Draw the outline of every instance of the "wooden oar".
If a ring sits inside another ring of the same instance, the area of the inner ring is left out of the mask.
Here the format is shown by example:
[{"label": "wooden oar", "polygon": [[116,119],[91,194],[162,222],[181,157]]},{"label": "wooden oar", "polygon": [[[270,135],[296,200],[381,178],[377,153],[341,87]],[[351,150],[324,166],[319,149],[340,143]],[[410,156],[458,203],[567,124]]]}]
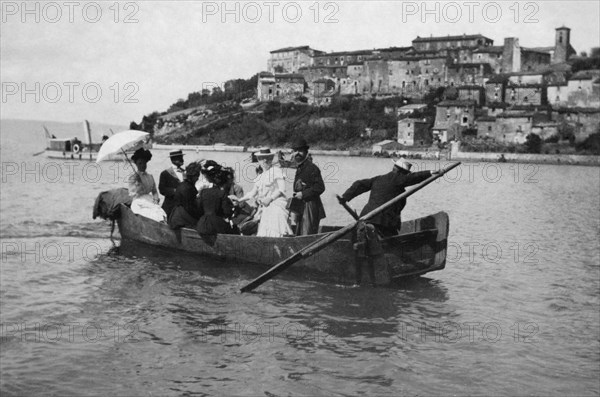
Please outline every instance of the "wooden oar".
[{"label": "wooden oar", "polygon": [[47,150],[44,150],[33,154],[33,157],[37,156],[45,152]]},{"label": "wooden oar", "polygon": [[336,194],[336,198],[337,198],[339,203],[344,207],[355,220],[359,220],[359,216],[354,209],[349,206],[340,196]]},{"label": "wooden oar", "polygon": [[407,198],[462,163],[457,162],[440,171],[440,173],[433,175],[410,190],[398,196],[384,204],[361,217],[354,222],[337,231],[331,233],[316,241],[274,266],[258,277],[240,289],[240,293],[251,291],[289,267],[294,263],[300,260],[311,256],[342,237],[353,229],[357,225],[359,221],[364,221],[369,219],[402,200]]}]

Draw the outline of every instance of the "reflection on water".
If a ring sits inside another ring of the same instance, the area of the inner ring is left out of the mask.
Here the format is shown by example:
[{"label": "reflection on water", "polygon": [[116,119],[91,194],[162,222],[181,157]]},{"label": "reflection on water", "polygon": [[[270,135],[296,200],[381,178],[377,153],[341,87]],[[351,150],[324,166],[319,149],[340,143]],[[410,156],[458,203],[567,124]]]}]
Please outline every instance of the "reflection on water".
[{"label": "reflection on water", "polygon": [[[407,220],[443,210],[450,214],[449,259],[445,270],[402,282],[392,288],[350,287],[308,279],[292,268],[250,294],[237,294],[238,289],[265,269],[143,247],[138,251],[116,252],[109,239],[110,223],[91,220],[92,203],[97,193],[123,183],[128,171],[121,165],[101,164],[102,176],[96,180],[82,174],[83,166],[60,165],[61,177],[55,182],[20,174],[8,175],[0,191],[2,252],[0,272],[0,369],[2,394],[159,395],[205,394],[210,395],[403,395],[486,394],[597,395],[600,358],[599,319],[600,260],[598,198],[600,194],[600,169],[581,167],[494,165],[497,177],[493,182],[482,177],[483,164],[461,167],[463,173],[430,185],[411,198],[402,216]],[[353,180],[389,170],[389,159],[315,157],[326,173],[326,225],[344,225],[352,221],[333,196],[344,191]],[[169,165],[166,153],[156,151],[149,170],[156,176]],[[219,160],[244,169],[246,154],[219,153]],[[37,160],[42,171],[48,160],[24,156],[32,170]],[[359,210],[367,199],[361,196],[350,203]],[[434,168],[442,164],[423,162],[418,167]],[[198,153],[197,157],[212,158],[216,153]],[[240,181],[247,190],[250,180]]]}]

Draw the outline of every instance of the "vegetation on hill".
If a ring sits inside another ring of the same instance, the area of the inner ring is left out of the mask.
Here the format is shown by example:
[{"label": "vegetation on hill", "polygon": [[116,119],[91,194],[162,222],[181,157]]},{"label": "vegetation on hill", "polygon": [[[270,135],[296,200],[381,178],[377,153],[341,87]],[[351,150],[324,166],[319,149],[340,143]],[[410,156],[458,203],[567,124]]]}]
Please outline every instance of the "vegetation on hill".
[{"label": "vegetation on hill", "polygon": [[[393,112],[386,114],[386,109],[391,110],[406,105],[408,100],[401,97],[382,99],[371,98],[366,100],[356,96],[341,96],[335,98],[329,107],[315,107],[299,101],[290,103],[270,102],[260,105],[260,112],[246,112],[234,107],[221,117],[210,122],[186,123],[176,131],[165,136],[155,136],[156,142],[206,145],[217,143],[224,143],[229,145],[256,146],[266,145],[282,147],[300,135],[311,143],[312,148],[346,150],[368,148],[374,143],[386,139],[395,139],[397,134],[397,119]],[[435,113],[433,102],[429,108],[412,117],[427,118],[432,124]],[[437,96],[431,95],[432,100]]]},{"label": "vegetation on hill", "polygon": [[[314,149],[367,150],[375,143],[385,139],[396,139],[398,118],[395,109],[411,103],[411,99],[402,97],[378,98],[374,96],[346,95],[332,97],[332,103],[325,107],[309,106],[306,97],[300,96],[295,101],[286,103],[274,102],[261,103],[254,108],[244,109],[239,105],[242,100],[255,97],[259,74],[247,79],[228,80],[222,87],[205,88],[200,91],[190,93],[186,99],[179,99],[163,113],[154,112],[144,117],[140,125],[132,122],[130,128],[155,133],[165,120],[159,121],[160,117],[168,113],[181,112],[169,119],[174,126],[169,128],[167,134],[158,134],[154,137],[156,142],[207,145],[218,143],[243,146],[260,146],[264,145],[282,147],[299,136],[306,138]],[[524,144],[502,143],[486,138],[476,137],[476,130],[466,131],[462,147],[464,151],[522,153],[573,153],[600,154],[599,133],[591,135],[586,141],[576,144],[572,126],[561,125],[558,135],[543,140],[535,134],[529,134]],[[430,126],[434,125],[437,104],[445,98],[445,87],[430,89],[418,102],[428,104],[425,109],[405,117],[424,119]],[[594,47],[589,56],[576,57],[572,63],[572,73],[583,70],[600,68],[600,50]],[[209,109],[210,116],[194,117],[194,113],[205,111],[201,109]]]},{"label": "vegetation on hill", "polygon": [[589,56],[576,58],[572,63],[572,68],[571,70],[573,74],[579,71],[593,69],[600,69],[600,46],[592,48]]},{"label": "vegetation on hill", "polygon": [[258,73],[249,79],[237,79],[226,81],[222,87],[216,86],[210,88],[203,88],[202,91],[189,93],[187,99],[180,99],[170,106],[166,113],[192,108],[203,105],[209,105],[233,100],[240,101],[245,98],[249,98],[254,95],[258,82]]}]

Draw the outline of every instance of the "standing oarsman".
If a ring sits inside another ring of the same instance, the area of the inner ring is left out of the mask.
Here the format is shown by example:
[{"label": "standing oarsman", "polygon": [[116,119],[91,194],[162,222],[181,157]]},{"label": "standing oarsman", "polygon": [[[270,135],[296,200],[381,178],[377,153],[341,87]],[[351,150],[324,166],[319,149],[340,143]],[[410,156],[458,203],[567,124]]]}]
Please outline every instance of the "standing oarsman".
[{"label": "standing oarsman", "polygon": [[[380,239],[387,237],[398,235],[400,230],[401,220],[400,214],[406,204],[406,200],[404,199],[374,216],[365,222],[359,222],[354,236],[356,261],[357,280],[360,284],[362,276],[361,271],[363,262],[366,257],[368,263],[369,273],[372,283],[383,284],[389,282]],[[362,210],[360,216],[367,214],[405,192],[406,187],[417,184],[436,174],[441,171],[423,171],[411,173],[412,164],[399,159],[395,163],[391,172],[368,179],[359,180],[353,183],[349,189],[340,197],[340,202],[344,203],[370,190],[368,202]]]},{"label": "standing oarsman", "polygon": [[184,163],[183,154],[181,150],[180,150],[170,152],[169,156],[172,163],[172,166],[161,172],[159,180],[159,191],[165,198],[162,207],[168,217],[176,205],[175,198],[175,192],[178,185],[184,180],[185,174],[182,167]]},{"label": "standing oarsman", "polygon": [[319,228],[320,220],[326,217],[325,211],[320,196],[325,190],[325,186],[319,168],[313,163],[309,157],[308,151],[309,147],[305,139],[299,138],[293,142],[292,148],[294,160],[297,166],[293,188],[294,191],[289,210],[297,215],[295,235],[306,235],[317,234]]}]

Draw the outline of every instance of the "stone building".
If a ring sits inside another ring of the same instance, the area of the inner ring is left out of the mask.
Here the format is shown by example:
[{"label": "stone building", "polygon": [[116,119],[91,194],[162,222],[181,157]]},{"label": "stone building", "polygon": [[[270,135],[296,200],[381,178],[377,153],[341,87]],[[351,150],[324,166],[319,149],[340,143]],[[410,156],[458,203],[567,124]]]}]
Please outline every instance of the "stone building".
[{"label": "stone building", "polygon": [[485,98],[486,104],[490,105],[491,104],[504,103],[505,99],[504,97],[506,85],[507,85],[510,77],[506,74],[498,74],[493,76],[492,76],[486,81],[485,86]]},{"label": "stone building", "polygon": [[551,54],[547,52],[540,49],[521,48],[521,63],[519,71],[534,71],[539,70],[546,67],[551,64]]},{"label": "stone building", "polygon": [[400,57],[398,58],[385,61],[379,61],[387,64],[387,67],[383,73],[387,72],[388,92],[399,93],[408,96],[418,95],[421,91],[421,72],[420,59],[413,57]]},{"label": "stone building", "polygon": [[480,34],[470,35],[463,34],[465,35],[451,36],[443,36],[424,38],[418,37],[412,41],[412,46],[417,52],[430,51],[439,51],[443,49],[456,48],[460,48],[464,47],[469,48],[485,47],[494,45],[492,40]]},{"label": "stone building", "polygon": [[550,121],[551,122],[541,122],[533,123],[531,128],[531,132],[539,136],[544,140],[549,138],[553,136],[557,136],[559,133],[559,123]]},{"label": "stone building", "polygon": [[558,64],[563,63],[569,60],[570,57],[576,54],[576,52],[570,43],[570,30],[572,29],[563,26],[555,29],[555,42],[554,49],[552,53],[552,64]]},{"label": "stone building", "polygon": [[259,101],[271,101],[275,100],[284,102],[295,99],[304,94],[305,82],[303,74],[274,74],[266,72],[259,73],[257,88],[257,97]]},{"label": "stone building", "polygon": [[439,103],[436,107],[436,114],[435,123],[433,129],[433,136],[434,140],[438,140],[443,143],[453,139],[456,140],[461,138],[464,131],[471,128],[474,128],[475,124],[474,115],[475,117],[475,101],[469,100],[446,100]]},{"label": "stone building", "polygon": [[495,116],[491,116],[483,115],[485,116],[480,116],[476,118],[475,122],[477,130],[477,137],[484,137],[496,139],[499,135],[499,130],[497,120]]},{"label": "stone building", "polygon": [[357,63],[352,63],[347,66],[347,75],[346,79],[343,79],[341,85],[340,90],[340,94],[345,95],[353,95],[362,94],[365,90],[364,79],[362,78],[363,72],[363,62]]},{"label": "stone building", "polygon": [[436,87],[443,86],[448,79],[447,74],[447,65],[446,67],[447,60],[445,57],[432,55],[433,56],[421,57],[418,62],[419,69],[420,87],[426,91],[430,86]]},{"label": "stone building", "polygon": [[475,49],[472,53],[470,63],[478,63],[489,64],[492,72],[496,74],[501,73],[502,67],[502,62],[503,46],[489,46]]},{"label": "stone building", "polygon": [[600,107],[592,108],[588,107],[584,108],[580,107],[568,107],[564,108],[557,108],[553,113],[553,119],[560,124],[570,125],[575,136],[576,141],[584,140],[588,136],[593,133],[599,132],[600,120]]},{"label": "stone building", "polygon": [[401,144],[394,140],[383,140],[383,141],[375,143],[372,147],[372,152],[373,154],[377,153],[382,154],[380,153],[387,152],[397,150],[402,148]]},{"label": "stone building", "polygon": [[569,106],[582,107],[600,107],[600,70],[591,70],[581,71],[570,77],[567,86],[568,96],[567,105]]},{"label": "stone building", "polygon": [[483,106],[485,103],[485,90],[482,86],[478,85],[465,85],[457,87],[458,93],[458,98],[456,99],[463,100],[472,100],[476,102],[476,106]]},{"label": "stone building", "polygon": [[374,93],[389,93],[389,78],[390,74],[389,69],[389,63],[384,60],[368,60],[364,62],[363,72],[364,70],[363,76],[366,92],[373,94]]},{"label": "stone building", "polygon": [[510,84],[506,86],[504,95],[506,103],[510,105],[542,105],[546,103],[546,95],[545,87],[540,84],[524,84],[512,85]]},{"label": "stone building", "polygon": [[313,49],[308,46],[300,46],[298,47],[288,47],[275,50],[270,52],[271,56],[268,61],[267,68],[268,72],[273,73],[296,73],[302,67],[307,67],[313,65],[313,58],[318,55],[325,52]]},{"label": "stone building", "polygon": [[514,111],[508,110],[496,116],[495,139],[503,142],[524,143],[527,135],[531,132],[534,113],[533,111]]},{"label": "stone building", "polygon": [[429,123],[424,119],[406,118],[404,119],[398,120],[397,142],[405,146],[424,145],[431,145],[433,138],[429,128]]},{"label": "stone building", "polygon": [[314,98],[320,98],[325,96],[325,93],[334,93],[336,85],[334,81],[330,79],[324,78],[325,79],[320,79],[313,82],[312,89],[312,94]]},{"label": "stone building", "polygon": [[354,63],[361,63],[372,56],[373,52],[372,50],[358,50],[356,51],[346,51],[340,52],[322,53],[314,56],[313,61],[313,66],[345,66]]},{"label": "stone building", "polygon": [[270,101],[274,100],[275,96],[275,86],[276,82],[274,74],[267,72],[261,72],[258,77],[257,90],[257,99],[260,101]]},{"label": "stone building", "polygon": [[447,67],[447,80],[448,84],[457,86],[464,85],[483,85],[484,82],[487,76],[491,74],[492,70],[489,64],[477,63],[465,63],[461,64],[452,64]]}]

